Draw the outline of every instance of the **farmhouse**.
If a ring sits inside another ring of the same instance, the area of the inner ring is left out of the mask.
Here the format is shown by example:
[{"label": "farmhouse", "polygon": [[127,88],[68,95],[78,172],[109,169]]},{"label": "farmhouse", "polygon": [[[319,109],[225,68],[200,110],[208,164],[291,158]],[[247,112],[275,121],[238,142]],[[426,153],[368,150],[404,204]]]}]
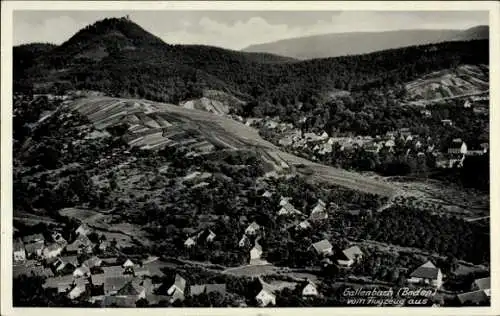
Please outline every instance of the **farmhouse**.
[{"label": "farmhouse", "polygon": [[458,294],[457,298],[461,305],[469,306],[488,305],[490,302],[490,297],[482,290],[477,290],[475,291]]},{"label": "farmhouse", "polygon": [[439,289],[442,284],[442,273],[440,269],[435,266],[432,262],[428,261],[416,269],[409,277],[408,282],[414,284],[418,284],[429,285]]},{"label": "farmhouse", "polygon": [[81,264],[84,265],[90,268],[91,269],[95,267],[100,267],[103,262],[101,259],[95,256],[92,257],[86,260]]},{"label": "farmhouse", "polygon": [[183,300],[184,298],[185,289],[186,285],[186,281],[184,278],[177,274],[175,277],[174,283],[171,286],[167,291],[167,294],[171,297],[170,299],[172,303],[176,300]]},{"label": "farmhouse", "polygon": [[45,246],[44,241],[37,241],[37,242],[26,244],[24,246],[28,257],[35,256],[42,256],[43,249]]},{"label": "farmhouse", "polygon": [[79,234],[83,235],[87,235],[91,233],[92,231],[88,225],[84,223],[85,224],[81,224],[75,231],[75,232],[78,236]]},{"label": "farmhouse", "polygon": [[250,260],[252,263],[252,260],[256,260],[260,259],[263,251],[262,252],[262,248],[260,244],[259,245],[256,239],[254,247],[250,250]]},{"label": "farmhouse", "polygon": [[441,119],[441,123],[444,125],[442,126],[452,126],[453,124],[451,120],[449,119],[444,119],[442,121]]},{"label": "farmhouse", "polygon": [[20,240],[16,240],[13,244],[13,263],[16,264],[24,263],[26,260],[26,250],[22,241]]},{"label": "farmhouse", "polygon": [[311,212],[310,217],[311,220],[322,220],[328,218],[328,214],[325,208],[327,206],[326,205],[322,200],[318,200],[317,203]]},{"label": "farmhouse", "polygon": [[193,247],[196,243],[195,238],[191,237],[188,237],[184,243],[184,246],[187,248],[189,248]]},{"label": "farmhouse", "polygon": [[254,221],[249,225],[245,231],[245,234],[250,235],[255,235],[258,231],[260,229],[260,225],[259,225]]},{"label": "farmhouse", "polygon": [[34,234],[36,235],[31,235],[23,237],[23,242],[26,244],[34,243],[39,242],[44,242],[45,240],[44,236],[41,234]]},{"label": "farmhouse", "polygon": [[43,249],[43,255],[44,259],[49,259],[58,257],[62,252],[64,248],[63,246],[57,243],[53,243],[44,248]]},{"label": "farmhouse", "polygon": [[491,282],[490,277],[485,278],[477,279],[472,283],[471,289],[472,291],[479,290],[483,290],[488,297],[491,295]]},{"label": "farmhouse", "polygon": [[448,149],[448,154],[455,155],[463,155],[467,154],[467,147],[466,143],[461,140],[463,139],[457,138],[455,139],[453,139]]},{"label": "farmhouse", "polygon": [[340,257],[337,261],[337,262],[340,266],[349,267],[350,267],[355,263],[362,259],[363,255],[363,253],[359,247],[357,246],[352,246],[342,251],[341,255],[340,253]]},{"label": "farmhouse", "polygon": [[280,206],[285,206],[283,205],[288,204],[291,199],[292,198],[286,197],[281,196],[280,199],[279,207]]},{"label": "farmhouse", "polygon": [[82,253],[86,253],[88,254],[93,252],[93,244],[87,236],[83,234],[79,234],[73,243],[69,244],[66,248],[66,252],[71,253],[76,253],[80,254]]},{"label": "farmhouse", "polygon": [[47,278],[42,286],[45,289],[51,289],[55,290],[59,293],[63,293],[69,290],[70,290],[74,283],[73,276],[71,275],[65,275],[67,276],[55,277]]},{"label": "farmhouse", "polygon": [[258,304],[262,307],[270,305],[270,304],[275,305],[276,303],[276,297],[274,293],[274,288],[270,285],[266,283],[261,279],[259,277],[261,285],[261,289],[257,295],[255,297]]},{"label": "farmhouse", "polygon": [[75,299],[79,297],[84,293],[87,291],[87,284],[89,283],[84,281],[86,280],[80,279],[76,281],[76,285],[75,286],[67,295],[69,299]]},{"label": "farmhouse", "polygon": [[279,216],[293,215],[298,214],[302,214],[301,212],[296,209],[295,208],[292,204],[288,203],[285,203],[280,209],[278,213]]},{"label": "farmhouse", "polygon": [[318,292],[317,288],[315,284],[309,280],[307,284],[302,290],[302,296],[305,297],[313,297],[318,296]]},{"label": "farmhouse", "polygon": [[312,244],[312,246],[316,252],[320,255],[324,255],[324,256],[332,254],[332,246],[328,240],[325,239]]},{"label": "farmhouse", "polygon": [[73,271],[73,275],[75,278],[86,277],[90,276],[91,272],[89,267],[85,265],[81,265],[83,266],[77,268]]}]

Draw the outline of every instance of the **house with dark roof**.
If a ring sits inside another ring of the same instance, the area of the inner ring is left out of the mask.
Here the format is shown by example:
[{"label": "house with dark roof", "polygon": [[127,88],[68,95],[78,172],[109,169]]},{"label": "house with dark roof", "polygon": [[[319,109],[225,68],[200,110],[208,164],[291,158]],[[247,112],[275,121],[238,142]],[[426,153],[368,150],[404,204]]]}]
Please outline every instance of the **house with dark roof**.
[{"label": "house with dark roof", "polygon": [[458,294],[457,297],[458,301],[464,306],[485,306],[490,304],[490,296],[487,295],[484,290],[477,290],[475,291]]},{"label": "house with dark roof", "polygon": [[93,244],[87,236],[82,234],[79,234],[73,243],[70,244],[66,246],[66,252],[76,254],[76,253],[80,254],[85,253],[89,254],[93,252]]},{"label": "house with dark roof", "polygon": [[442,280],[443,276],[441,270],[434,265],[430,260],[419,267],[414,271],[410,274],[410,278],[406,281],[412,284],[425,285],[431,286],[439,289],[442,285]]},{"label": "house with dark roof", "polygon": [[448,148],[448,154],[451,155],[466,155],[467,153],[467,146],[465,142],[461,139],[459,138],[455,138],[457,139],[453,139],[449,147]]},{"label": "house with dark roof", "polygon": [[74,280],[72,275],[68,275],[64,276],[47,278],[42,286],[44,289],[55,290],[59,293],[63,293],[69,291],[72,287],[74,284]]},{"label": "house with dark roof", "polygon": [[339,258],[337,259],[337,263],[341,266],[347,267],[351,267],[354,263],[358,262],[362,259],[363,255],[363,253],[359,247],[357,246],[353,246],[344,250],[339,254]]},{"label": "house with dark roof", "polygon": [[44,250],[45,245],[43,240],[42,240],[31,243],[28,243],[24,245],[27,256],[28,257],[41,257],[43,253],[43,248]]},{"label": "house with dark roof", "polygon": [[26,236],[22,239],[24,243],[24,244],[28,244],[38,242],[44,242],[45,240],[43,234],[36,234],[32,235]]},{"label": "house with dark roof", "polygon": [[332,254],[332,246],[330,242],[328,240],[324,239],[313,244],[312,245],[311,247],[315,250],[317,254],[325,256],[328,255]]},{"label": "house with dark roof", "polygon": [[488,296],[490,296],[491,282],[491,281],[490,277],[488,277],[484,278],[476,279],[472,284],[471,289],[472,291],[479,290],[484,290]]},{"label": "house with dark roof", "polygon": [[115,276],[105,277],[104,282],[104,294],[107,295],[117,295],[118,291],[123,288],[126,284],[132,280],[131,276],[122,275],[124,276]]},{"label": "house with dark roof", "polygon": [[136,307],[136,302],[137,300],[135,296],[106,296],[108,295],[104,296],[101,302],[101,306],[104,307],[120,307],[124,308],[128,307],[129,308]]}]

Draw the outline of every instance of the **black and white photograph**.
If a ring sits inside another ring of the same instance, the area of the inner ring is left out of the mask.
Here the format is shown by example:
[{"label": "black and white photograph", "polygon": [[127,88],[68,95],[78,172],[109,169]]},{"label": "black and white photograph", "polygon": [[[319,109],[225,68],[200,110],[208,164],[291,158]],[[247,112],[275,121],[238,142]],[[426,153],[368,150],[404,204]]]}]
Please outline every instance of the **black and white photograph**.
[{"label": "black and white photograph", "polygon": [[[458,10],[442,5],[440,10],[415,10],[409,2],[406,10],[343,9],[338,2],[335,8],[290,10],[286,4],[275,3],[272,9],[240,9],[237,1],[211,10],[208,2],[190,8],[144,7],[96,4],[83,10],[61,0],[56,10],[42,4],[36,9],[10,8],[11,40],[7,47],[2,38],[2,71],[10,76],[8,95],[2,88],[2,172],[12,176],[2,180],[2,282],[8,278],[12,308],[38,307],[117,308],[303,308],[390,308],[492,308],[493,294],[490,180],[490,123],[490,68],[491,42],[499,40],[490,23],[491,10],[498,10],[498,3],[483,2],[481,9]],[[4,53],[7,49],[12,65],[4,66]]]}]

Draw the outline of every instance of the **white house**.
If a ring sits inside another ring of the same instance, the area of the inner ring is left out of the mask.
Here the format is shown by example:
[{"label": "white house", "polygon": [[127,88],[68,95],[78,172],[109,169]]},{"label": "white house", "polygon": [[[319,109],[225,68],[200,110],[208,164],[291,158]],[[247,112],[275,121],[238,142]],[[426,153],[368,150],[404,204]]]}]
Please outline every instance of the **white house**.
[{"label": "white house", "polygon": [[184,245],[186,248],[190,248],[193,247],[196,243],[195,239],[193,237],[189,237],[189,239],[188,237],[184,243]]},{"label": "white house", "polygon": [[288,197],[285,197],[281,196],[280,199],[279,206],[283,206],[290,203],[288,202],[292,199]]},{"label": "white house", "polygon": [[270,304],[275,305],[276,303],[276,297],[274,293],[274,288],[270,285],[266,283],[261,280],[261,283],[262,287],[260,291],[256,296],[256,300],[258,304],[262,307],[270,305]]},{"label": "white house", "polygon": [[132,260],[128,259],[122,264],[122,266],[124,269],[127,268],[133,268],[135,265]]},{"label": "white house", "polygon": [[14,264],[24,263],[26,260],[26,250],[21,240],[17,240],[19,241],[15,241],[13,245],[13,258]]},{"label": "white house", "polygon": [[457,139],[453,139],[451,144],[448,149],[448,154],[458,154],[463,155],[467,154],[467,147],[466,143],[459,138],[455,138]]},{"label": "white house", "polygon": [[54,243],[48,246],[43,249],[42,254],[45,259],[49,259],[57,257],[61,254],[64,248],[63,246],[57,243]]},{"label": "white house", "polygon": [[352,246],[342,251],[341,258],[337,260],[337,262],[340,266],[349,267],[353,265],[355,263],[362,259],[363,255],[363,253],[359,247],[357,246]]},{"label": "white house", "polygon": [[262,248],[260,244],[259,245],[256,239],[254,247],[250,250],[250,260],[260,259],[263,251],[262,252]]},{"label": "white house", "polygon": [[207,235],[206,240],[207,242],[211,242],[215,239],[216,235],[212,230],[209,230],[208,233],[208,237]]},{"label": "white house", "polygon": [[79,283],[69,292],[67,296],[71,299],[75,299],[81,296],[86,290],[86,285],[83,283]]},{"label": "white house", "polygon": [[81,265],[83,266],[77,268],[73,271],[73,275],[75,278],[86,277],[90,276],[90,269],[88,266],[84,265]]},{"label": "white house", "polygon": [[302,292],[302,296],[305,297],[311,297],[318,296],[318,291],[316,285],[310,281],[309,281],[307,285],[303,288]]},{"label": "white house", "polygon": [[432,286],[439,289],[442,285],[442,280],[443,276],[441,270],[435,266],[432,262],[428,261],[419,267],[413,272],[410,274],[410,278],[406,281],[413,284],[419,284]]},{"label": "white house", "polygon": [[184,278],[177,274],[175,278],[174,282],[171,286],[167,291],[167,295],[171,296],[171,302],[176,301],[174,300],[180,299],[180,300],[184,299],[185,288],[186,286],[186,281]]},{"label": "white house", "polygon": [[249,225],[245,231],[245,234],[250,235],[255,235],[258,231],[260,229],[260,225],[259,225],[254,221]]}]

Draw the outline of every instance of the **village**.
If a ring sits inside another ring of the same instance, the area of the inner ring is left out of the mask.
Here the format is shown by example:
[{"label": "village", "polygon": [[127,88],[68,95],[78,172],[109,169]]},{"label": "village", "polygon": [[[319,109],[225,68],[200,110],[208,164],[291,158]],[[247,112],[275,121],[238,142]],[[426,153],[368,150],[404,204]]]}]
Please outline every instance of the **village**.
[{"label": "village", "polygon": [[[161,258],[146,254],[128,256],[121,252],[116,240],[108,240],[83,222],[75,230],[70,232],[59,229],[43,234],[26,235],[15,239],[13,251],[14,278],[22,275],[44,277],[44,290],[63,295],[73,301],[83,301],[100,306],[136,307],[142,299],[150,305],[160,304],[172,304],[204,294],[217,293],[224,297],[228,292],[227,283],[188,284],[185,274],[179,272],[167,279],[162,269]],[[327,271],[333,267],[348,274],[365,260],[366,245],[354,243],[344,249],[337,250],[327,238],[313,242],[307,249],[321,271]],[[308,213],[300,211],[292,204],[289,197],[280,196],[276,208],[276,216],[285,220],[284,229],[291,229],[299,232],[314,229],[323,221],[334,215],[338,207],[335,203],[327,204],[320,199]],[[272,266],[263,256],[264,250],[260,242],[266,238],[264,226],[253,220],[243,232],[240,240],[235,241],[238,247],[248,252],[249,262],[245,265],[228,269],[237,275],[236,270]],[[442,288],[447,276],[429,259],[413,271],[409,271],[404,285],[414,288],[431,288],[449,295],[450,291]],[[274,306],[283,288],[278,287],[264,280],[264,275],[256,274],[251,275],[261,287],[249,294],[252,300],[241,301],[238,306],[248,306],[254,302],[259,306]],[[481,278],[473,281],[468,292],[458,293],[456,298],[460,304],[478,304],[490,300],[490,278]],[[217,240],[217,234],[210,227],[188,235],[184,242],[184,246],[188,251],[198,245],[207,245]],[[304,299],[322,297],[320,278],[306,278],[300,280],[294,289],[299,291]],[[271,200],[274,194],[267,190],[259,196],[264,200]],[[438,300],[433,305],[444,304]],[[71,236],[66,240],[62,235]],[[362,282],[366,286],[370,283]]]}]

